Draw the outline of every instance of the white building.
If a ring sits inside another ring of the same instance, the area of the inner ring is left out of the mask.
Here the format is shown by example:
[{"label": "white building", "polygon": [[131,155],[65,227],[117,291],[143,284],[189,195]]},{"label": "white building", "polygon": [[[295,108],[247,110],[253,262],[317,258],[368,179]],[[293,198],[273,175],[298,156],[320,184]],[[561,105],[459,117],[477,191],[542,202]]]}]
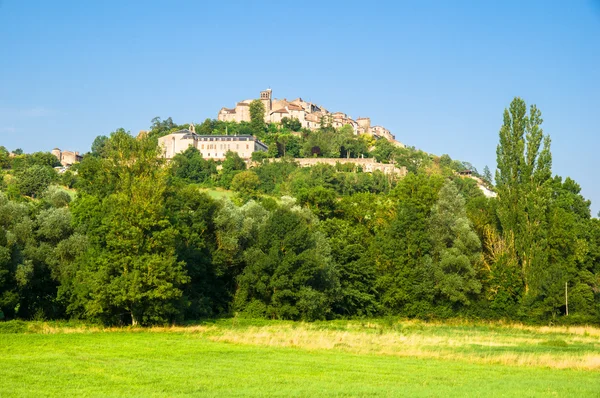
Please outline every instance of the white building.
[{"label": "white building", "polygon": [[206,159],[223,160],[227,151],[236,152],[242,159],[250,159],[253,152],[260,151],[267,151],[267,146],[252,136],[248,135],[196,135],[194,126],[190,125],[189,129],[184,129],[162,137],[158,139],[159,146],[163,147],[163,156],[167,159],[171,159],[177,154],[183,152],[191,146],[195,147],[202,155]]}]

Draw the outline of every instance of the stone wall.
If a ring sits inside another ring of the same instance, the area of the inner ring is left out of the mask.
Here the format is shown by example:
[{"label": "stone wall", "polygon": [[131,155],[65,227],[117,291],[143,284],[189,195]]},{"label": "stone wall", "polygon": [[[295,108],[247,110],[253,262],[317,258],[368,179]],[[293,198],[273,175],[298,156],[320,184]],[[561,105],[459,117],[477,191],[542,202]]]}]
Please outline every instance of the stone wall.
[{"label": "stone wall", "polygon": [[[380,171],[386,174],[393,174],[402,177],[406,176],[408,170],[404,167],[399,168],[392,164],[379,163],[372,158],[295,158],[294,160],[302,167],[311,167],[320,164],[325,164],[333,166],[337,164],[352,164],[357,167],[361,167],[364,172],[369,172]],[[280,159],[272,159],[277,161]]]}]

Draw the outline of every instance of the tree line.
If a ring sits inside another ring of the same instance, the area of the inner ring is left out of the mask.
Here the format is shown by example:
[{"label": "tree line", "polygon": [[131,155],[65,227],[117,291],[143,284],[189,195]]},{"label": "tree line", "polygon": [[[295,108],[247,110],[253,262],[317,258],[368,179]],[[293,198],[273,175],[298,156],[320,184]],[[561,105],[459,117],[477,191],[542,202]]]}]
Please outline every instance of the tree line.
[{"label": "tree line", "polygon": [[[492,188],[489,169],[478,180],[456,174],[466,163],[382,144],[368,149],[371,155],[411,167],[403,179],[377,172],[370,174],[344,165],[301,168],[288,156],[280,161],[259,160],[251,168],[232,151],[220,165],[190,148],[166,164],[157,145],[157,133],[134,137],[121,129],[106,137],[98,137],[79,165],[60,175],[53,171],[56,161],[48,154],[0,155],[4,175],[0,197],[0,316],[6,319],[83,319],[112,324],[156,324],[219,316],[233,316],[304,320],[395,315],[428,319],[460,316],[490,319],[513,319],[529,322],[598,323],[600,319],[600,223],[590,214],[590,202],[581,196],[579,185],[571,179],[552,175],[550,139],[543,133],[541,111],[517,98],[504,113],[497,152],[495,182],[496,198],[487,198],[478,187],[482,182]],[[213,192],[234,192],[232,199],[213,199]]]}]

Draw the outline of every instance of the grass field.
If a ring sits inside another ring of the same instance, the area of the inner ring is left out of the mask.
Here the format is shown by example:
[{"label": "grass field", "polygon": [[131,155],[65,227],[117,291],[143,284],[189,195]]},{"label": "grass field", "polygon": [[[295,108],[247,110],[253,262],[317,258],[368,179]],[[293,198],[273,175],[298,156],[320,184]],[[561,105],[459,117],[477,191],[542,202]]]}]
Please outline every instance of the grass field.
[{"label": "grass field", "polygon": [[205,193],[209,195],[212,199],[219,200],[225,198],[232,199],[235,194],[234,192],[220,188],[201,188],[200,190]]},{"label": "grass field", "polygon": [[600,397],[600,329],[588,327],[556,328],[539,328],[517,325],[454,323],[427,323],[411,321],[346,321],[302,323],[227,319],[180,327],[140,329],[106,328],[76,323],[10,322],[0,324],[0,396],[172,396],[296,396],[301,397],[324,396],[591,396]]}]

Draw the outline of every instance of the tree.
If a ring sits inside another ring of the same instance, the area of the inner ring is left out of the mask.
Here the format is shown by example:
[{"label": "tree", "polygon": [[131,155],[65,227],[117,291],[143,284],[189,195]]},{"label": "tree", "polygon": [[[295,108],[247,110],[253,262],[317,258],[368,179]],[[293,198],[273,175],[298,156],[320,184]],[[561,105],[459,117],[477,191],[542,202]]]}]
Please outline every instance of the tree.
[{"label": "tree", "polygon": [[365,226],[346,220],[331,218],[319,224],[320,229],[326,234],[331,250],[332,259],[335,263],[336,272],[340,282],[340,288],[333,305],[333,311],[343,316],[374,316],[378,311],[375,286],[375,267],[368,250],[373,237]]},{"label": "tree", "polygon": [[214,221],[218,207],[217,203],[206,194],[190,185],[171,189],[167,198],[166,206],[170,222],[178,232],[178,238],[175,247],[178,261],[186,263],[186,270],[191,281],[183,287],[183,302],[189,302],[189,306],[185,306],[185,314],[187,319],[196,319],[227,312],[231,298],[227,291],[226,286],[230,283],[229,278],[217,269],[217,263],[212,255],[216,249],[216,241]]},{"label": "tree", "polygon": [[29,166],[37,165],[42,166],[54,167],[61,166],[60,162],[56,156],[49,152],[36,152],[25,156],[25,164]]},{"label": "tree", "polygon": [[390,196],[395,200],[395,207],[384,209],[383,219],[369,249],[377,270],[376,288],[380,305],[389,313],[396,314],[401,313],[412,316],[427,316],[435,312],[448,312],[445,308],[434,306],[434,300],[437,293],[431,263],[427,259],[432,249],[428,226],[428,221],[432,207],[437,201],[440,188],[443,184],[443,179],[438,175],[427,176],[423,174],[408,174],[396,187]]},{"label": "tree", "polygon": [[45,189],[54,181],[58,178],[56,172],[50,166],[37,165],[33,165],[22,170],[17,173],[16,172],[17,186],[22,195],[34,197],[40,196]]},{"label": "tree", "polygon": [[223,161],[221,173],[220,178],[220,183],[224,188],[229,189],[232,181],[235,175],[241,171],[246,170],[246,164],[237,152],[227,151],[225,155],[225,160]]},{"label": "tree", "polygon": [[234,191],[238,192],[242,199],[245,201],[256,196],[256,192],[260,184],[260,180],[257,174],[254,171],[249,170],[238,173],[234,176],[231,183],[231,187]]},{"label": "tree", "polygon": [[[136,139],[121,129],[111,135],[108,141],[106,158],[97,160],[100,164],[95,173],[88,173],[81,177],[88,180],[86,186],[108,182],[108,188],[100,191],[83,192],[74,203],[73,208],[75,223],[91,240],[85,256],[79,258],[70,299],[69,312],[88,318],[101,320],[107,323],[130,322],[134,325],[143,324],[162,323],[179,318],[182,312],[182,287],[190,281],[183,263],[178,261],[176,252],[177,230],[171,225],[166,207],[167,175],[155,141],[147,137]],[[130,319],[124,319],[123,314],[127,314]]]},{"label": "tree", "polygon": [[300,131],[302,127],[301,123],[297,118],[293,118],[283,117],[281,120],[281,126],[284,128],[294,132]]},{"label": "tree", "polygon": [[528,116],[525,102],[519,98],[515,98],[504,112],[504,122],[499,134],[500,140],[497,150],[497,169],[495,178],[498,195],[498,215],[505,239],[514,244],[526,295],[530,293],[531,286],[536,282],[535,274],[540,272],[547,263],[546,257],[545,216],[550,197],[548,185],[551,175],[550,137],[543,135],[541,113],[534,104],[531,108]]},{"label": "tree", "polygon": [[483,180],[489,184],[491,185],[492,183],[492,175],[488,166],[487,165],[484,167],[483,174]]},{"label": "tree", "polygon": [[322,219],[327,219],[332,215],[336,207],[336,194],[334,190],[320,186],[316,186],[314,187],[300,190],[296,195],[300,204],[306,206],[313,211],[315,215]]},{"label": "tree", "polygon": [[477,278],[476,268],[481,264],[482,257],[481,252],[481,245],[478,237],[472,227],[465,210],[465,201],[452,181],[447,181],[439,193],[439,199],[433,207],[429,220],[429,228],[432,245],[431,256],[436,289],[441,296],[453,303],[470,304],[469,295],[479,293],[481,289],[481,284]]},{"label": "tree", "polygon": [[250,126],[255,135],[262,136],[265,130],[265,121],[264,117],[265,113],[265,107],[263,103],[259,100],[255,100],[250,103],[249,107],[250,117]]},{"label": "tree", "polygon": [[151,120],[151,128],[149,136],[153,138],[158,138],[169,134],[170,132],[178,127],[173,121],[171,117],[166,118],[168,119],[163,120],[162,121],[160,117],[156,117]]},{"label": "tree", "polygon": [[92,155],[100,157],[104,157],[105,155],[105,150],[106,144],[108,140],[108,137],[104,135],[100,135],[95,138],[93,142],[91,147],[91,151]]},{"label": "tree", "polygon": [[71,197],[66,191],[55,185],[51,185],[44,192],[42,196],[44,200],[51,206],[56,208],[65,207],[71,202]]},{"label": "tree", "polygon": [[10,163],[10,156],[9,152],[4,146],[0,146],[0,168],[5,169],[9,167]]},{"label": "tree", "polygon": [[171,169],[173,176],[187,181],[191,183],[201,183],[206,181],[213,175],[217,173],[216,165],[213,159],[205,160],[199,150],[190,145],[184,152],[176,154],[171,163]]},{"label": "tree", "polygon": [[395,149],[396,149],[392,143],[385,139],[378,139],[375,144],[375,148],[372,152],[373,156],[375,157],[378,162],[389,163],[393,158],[395,153]]},{"label": "tree", "polygon": [[314,219],[308,214],[299,209],[280,207],[273,211],[259,232],[256,245],[245,252],[244,257],[247,265],[238,279],[238,288],[234,302],[235,309],[253,316],[264,316],[280,319],[300,319],[309,321],[319,319],[325,319],[331,312],[332,292],[337,286],[337,281],[332,264],[327,242],[321,234],[314,230]]}]

